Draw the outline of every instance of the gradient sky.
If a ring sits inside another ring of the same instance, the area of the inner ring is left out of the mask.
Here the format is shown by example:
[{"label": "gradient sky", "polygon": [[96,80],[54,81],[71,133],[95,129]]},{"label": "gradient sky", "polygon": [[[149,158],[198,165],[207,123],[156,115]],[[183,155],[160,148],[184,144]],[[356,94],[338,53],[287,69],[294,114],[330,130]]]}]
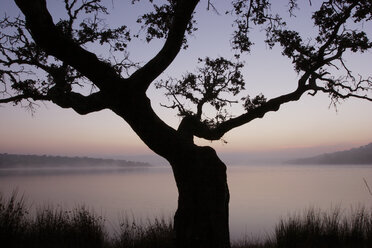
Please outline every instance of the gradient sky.
[{"label": "gradient sky", "polygon": [[[268,151],[274,154],[299,155],[309,155],[360,146],[372,142],[372,102],[349,99],[337,106],[337,110],[330,106],[330,99],[325,95],[319,94],[314,97],[306,95],[300,101],[286,104],[277,112],[268,113],[263,119],[255,120],[226,134],[224,139],[229,143],[196,141],[201,144],[213,145],[219,153],[234,153],[263,154]],[[71,110],[62,109],[50,103],[41,103],[34,116],[19,106],[4,104],[0,106],[0,153],[52,154],[54,155],[109,156],[147,154],[151,152],[120,117],[107,110],[82,116]],[[231,17],[223,14],[226,6],[219,1],[215,1],[216,8],[221,11],[221,15],[206,11],[207,1],[201,1],[197,9],[198,31],[189,38],[189,48],[185,51],[181,51],[174,62],[160,77],[179,76],[188,71],[195,71],[197,58],[208,56],[215,57],[219,56],[234,57],[229,44],[231,37]],[[247,85],[247,94],[254,95],[261,93],[270,98],[286,93],[295,88],[298,76],[294,71],[289,59],[282,56],[279,46],[270,51],[260,40],[264,35],[256,31],[255,35],[256,45],[250,55],[242,57],[245,61],[244,74]],[[143,1],[134,6],[134,10],[128,9],[128,1],[112,1],[107,1],[111,14],[108,18],[108,23],[115,25],[125,24],[134,25],[138,14],[146,12],[147,4]],[[167,101],[162,92],[151,88],[148,92],[155,110],[168,124],[176,128],[180,121],[175,112],[161,107],[159,103],[166,103]],[[134,61],[146,61],[158,51],[162,43],[158,41],[148,44],[142,40],[135,40],[129,51]],[[361,55],[351,56],[346,59],[353,69],[362,75],[372,75],[371,63],[372,51]],[[311,14],[307,0],[301,5],[306,12],[299,12],[297,16],[302,17],[289,24],[306,35],[311,34],[313,26],[309,20],[304,20]],[[0,15],[16,16],[20,12],[11,0],[0,0]],[[61,1],[47,1],[51,12],[58,16],[62,15]],[[284,1],[279,5],[279,0],[273,8],[286,8]],[[104,50],[96,49],[97,53],[104,56]],[[319,1],[312,1],[314,9]],[[133,33],[139,30],[134,28]]]}]

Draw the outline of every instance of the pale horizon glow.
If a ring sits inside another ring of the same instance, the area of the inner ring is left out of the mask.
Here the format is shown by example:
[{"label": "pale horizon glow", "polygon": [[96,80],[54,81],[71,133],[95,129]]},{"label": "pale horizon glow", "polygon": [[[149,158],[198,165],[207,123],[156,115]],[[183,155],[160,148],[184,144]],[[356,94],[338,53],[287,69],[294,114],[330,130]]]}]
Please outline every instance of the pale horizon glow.
[{"label": "pale horizon glow", "polygon": [[[264,118],[255,120],[226,134],[224,139],[229,143],[201,141],[196,142],[202,145],[211,145],[221,154],[254,154],[263,156],[270,153],[280,156],[303,156],[353,148],[372,142],[372,102],[350,99],[339,105],[337,111],[333,107],[329,107],[330,101],[326,95],[319,94],[314,97],[305,96],[299,101],[286,104],[277,112],[268,113]],[[62,109],[50,103],[39,103],[40,107],[33,116],[22,108],[11,104],[0,104],[0,153],[39,154],[77,156],[111,157],[153,154],[131,129],[126,122],[108,110],[81,116],[71,110]],[[215,57],[220,56],[233,57],[229,44],[231,34],[230,23],[226,21],[227,17],[204,12],[206,6],[200,3],[197,10],[197,18],[199,30],[190,38],[189,47],[186,51],[182,50],[173,63],[163,74],[161,78],[172,76],[176,77],[186,72],[195,70],[197,58],[208,56]],[[249,95],[263,93],[270,98],[287,93],[295,87],[298,78],[289,60],[281,55],[281,50],[277,47],[272,50],[257,42],[251,54],[243,57],[245,61],[245,78]],[[180,121],[175,112],[160,107],[159,103],[167,103],[163,93],[152,88],[148,92],[152,105],[161,118],[172,127],[176,128]],[[135,41],[130,52],[139,61],[146,61],[157,52],[162,42],[157,41],[153,44],[147,44],[143,41]],[[365,75],[372,74],[370,63],[372,56],[372,51],[349,58],[352,68]],[[12,16],[19,12],[11,0],[5,0],[0,2],[1,16],[5,13]],[[116,1],[109,21],[116,24],[122,21],[121,4],[127,4]],[[135,9],[144,12],[141,8],[144,4],[140,2]],[[51,11],[57,11],[55,5],[50,1]],[[219,26],[218,31],[213,31],[211,25]],[[216,3],[217,8],[223,8],[222,3]],[[135,18],[132,14],[124,18]],[[304,26],[304,35],[308,27]]]}]

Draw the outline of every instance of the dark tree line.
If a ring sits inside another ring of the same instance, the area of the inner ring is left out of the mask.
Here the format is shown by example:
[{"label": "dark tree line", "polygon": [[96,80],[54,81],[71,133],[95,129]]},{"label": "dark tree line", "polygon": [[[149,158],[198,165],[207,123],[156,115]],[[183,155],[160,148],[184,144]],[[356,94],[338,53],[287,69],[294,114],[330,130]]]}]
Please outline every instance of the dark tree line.
[{"label": "dark tree line", "polygon": [[[228,223],[228,212],[229,194],[226,177],[226,167],[211,147],[201,147],[194,144],[194,137],[210,140],[219,140],[231,130],[279,109],[283,104],[298,100],[305,94],[315,95],[321,93],[328,94],[332,101],[336,103],[339,99],[358,98],[371,101],[372,77],[365,78],[352,71],[345,60],[345,54],[359,54],[370,50],[372,46],[369,35],[363,27],[372,20],[372,0],[329,0],[323,2],[308,21],[313,22],[315,35],[310,39],[299,32],[290,29],[280,15],[272,8],[270,0],[232,0],[228,14],[234,16],[231,44],[236,58],[254,49],[250,31],[257,26],[267,35],[264,41],[269,48],[281,45],[282,55],[290,59],[298,76],[295,90],[268,100],[264,95],[239,97],[246,87],[242,72],[244,68],[242,63],[221,57],[199,59],[196,73],[187,73],[179,79],[171,78],[155,82],[156,78],[168,67],[183,48],[187,49],[189,35],[194,35],[198,27],[194,9],[202,1],[192,0],[169,0],[159,3],[150,1],[154,10],[139,17],[138,21],[145,32],[145,40],[161,39],[165,42],[155,56],[143,64],[130,61],[128,44],[137,38],[125,24],[119,27],[109,28],[105,24],[103,16],[109,12],[102,0],[63,0],[67,18],[54,22],[45,0],[14,0],[23,14],[17,17],[4,17],[0,22],[0,69],[1,103],[25,103],[32,107],[35,101],[49,101],[63,108],[70,108],[83,115],[106,109],[111,110],[129,124],[134,131],[151,150],[168,160],[173,170],[179,193],[178,207],[174,220],[176,236],[175,243],[176,247],[230,247]],[[169,102],[164,107],[178,110],[182,120],[177,130],[164,123],[153,110],[145,91],[154,83],[157,88],[165,89]],[[96,44],[108,49],[108,57],[103,59],[85,48],[90,44]],[[242,104],[245,112],[233,117],[227,107],[238,103]],[[298,1],[287,0],[288,12],[295,19]],[[216,115],[205,117],[206,107],[214,109]],[[206,4],[209,10],[219,12],[213,6],[214,1],[208,0]],[[92,88],[88,93],[79,91],[81,86]],[[304,1],[309,5],[316,4],[311,1]],[[331,75],[334,70],[338,71],[338,75]],[[133,5],[140,0],[132,0]]]},{"label": "dark tree line", "polygon": [[151,164],[140,162],[136,162],[124,160],[104,159],[81,157],[52,156],[42,155],[44,156],[36,155],[28,155],[6,154],[0,154],[0,168],[29,167],[51,167],[55,166],[66,167],[64,166],[73,167],[79,167],[83,166],[88,167],[109,166],[122,167],[147,167]]}]

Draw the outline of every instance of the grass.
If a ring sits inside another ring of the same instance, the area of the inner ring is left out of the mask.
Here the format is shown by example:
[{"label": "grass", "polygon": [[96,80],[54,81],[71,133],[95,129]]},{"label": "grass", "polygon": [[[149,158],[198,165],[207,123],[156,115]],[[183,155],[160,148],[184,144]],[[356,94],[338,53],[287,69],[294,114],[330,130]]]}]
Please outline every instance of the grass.
[{"label": "grass", "polygon": [[113,247],[117,247],[146,248],[169,248],[173,247],[174,234],[173,231],[173,225],[171,220],[167,221],[163,219],[156,219],[145,224],[137,224],[136,221],[131,221],[128,219],[124,219],[120,225],[120,230],[118,235],[114,238]]},{"label": "grass", "polygon": [[321,248],[332,247],[344,248],[349,247],[358,247],[363,248],[372,247],[372,210],[367,210],[363,207],[359,207],[351,210],[349,214],[342,214],[341,208],[335,208],[332,210],[327,212],[314,209],[310,209],[301,214],[289,216],[289,217],[280,221],[275,230],[275,239],[276,247],[281,248],[304,247],[302,248],[313,247]]},{"label": "grass", "polygon": [[135,221],[130,222],[128,218],[121,221],[119,232],[113,237],[109,237],[104,226],[105,220],[84,206],[77,207],[72,210],[64,210],[60,207],[54,208],[49,206],[37,209],[36,214],[31,215],[23,196],[19,197],[16,191],[7,199],[0,194],[0,247],[19,248],[68,248],[156,248],[165,248],[172,247],[173,237],[173,227],[170,221],[156,219],[145,224],[138,225]]},{"label": "grass", "polygon": [[38,209],[33,219],[29,213],[29,209],[26,204],[23,196],[18,197],[15,191],[8,200],[0,195],[0,244],[6,245],[1,247],[49,247],[53,248],[66,247],[106,247],[107,236],[104,229],[104,221],[101,217],[96,215],[83,206],[76,208],[71,211],[66,211],[60,208],[47,207]]},{"label": "grass", "polygon": [[[29,209],[23,197],[14,192],[8,199],[0,195],[0,246],[12,248],[34,247],[63,248],[83,248],[87,247],[102,248],[171,248],[174,238],[172,220],[156,219],[140,225],[126,217],[122,222],[116,235],[110,237],[104,228],[105,220],[84,206],[66,211],[59,207],[55,208],[48,206],[37,209],[36,214],[30,214]],[[334,247],[341,248],[363,248],[372,247],[372,210],[360,207],[345,213],[339,208],[335,208],[329,211],[322,211],[313,208],[305,211],[301,214],[294,214],[280,220],[276,226],[275,232],[264,240],[252,238],[233,243],[232,248],[330,248]]]}]

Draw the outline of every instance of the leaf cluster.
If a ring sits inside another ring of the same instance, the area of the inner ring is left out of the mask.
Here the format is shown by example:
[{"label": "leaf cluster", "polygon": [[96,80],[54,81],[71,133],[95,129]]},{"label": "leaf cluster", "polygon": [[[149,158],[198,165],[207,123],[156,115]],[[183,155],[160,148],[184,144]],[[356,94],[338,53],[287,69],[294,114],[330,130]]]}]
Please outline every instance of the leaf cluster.
[{"label": "leaf cluster", "polygon": [[[172,78],[165,80],[160,80],[155,84],[157,88],[164,88],[166,91],[165,95],[172,101],[172,105],[163,105],[169,108],[178,108],[180,116],[194,116],[201,121],[203,118],[203,107],[207,104],[213,107],[215,111],[215,116],[208,121],[212,123],[224,121],[229,115],[225,108],[238,101],[229,98],[229,95],[235,96],[239,94],[244,88],[245,83],[241,71],[243,67],[243,63],[239,62],[233,62],[221,57],[214,59],[207,57],[204,59],[199,59],[198,62],[203,67],[198,67],[196,73],[187,73],[179,80]],[[183,98],[196,107],[194,110],[186,108],[182,102]]]},{"label": "leaf cluster", "polygon": [[236,18],[234,22],[235,29],[233,34],[232,43],[232,48],[241,53],[246,52],[250,52],[251,48],[254,44],[250,36],[250,31],[254,26],[261,25],[265,25],[264,28],[268,38],[271,36],[271,32],[278,29],[286,24],[279,15],[275,15],[270,12],[271,3],[267,0],[252,0],[248,1],[244,0],[233,0],[232,3],[233,8],[232,12]]},{"label": "leaf cluster", "polygon": [[[155,39],[165,39],[168,37],[171,26],[174,25],[174,20],[176,12],[177,4],[177,0],[167,0],[168,3],[161,5],[153,4],[154,11],[145,14],[141,16],[137,19],[137,23],[142,24],[142,29],[146,31],[146,41],[149,42]],[[190,35],[197,30],[196,22],[192,15],[189,21],[185,31]],[[182,43],[184,48],[187,48],[187,40],[185,36]],[[137,1],[136,0],[131,2],[133,3]],[[150,0],[151,4],[154,1]]]},{"label": "leaf cluster", "polygon": [[[109,14],[108,10],[101,2],[101,0],[81,0],[80,6],[77,0],[64,0],[67,13],[69,18],[64,20],[60,20],[56,25],[65,36],[71,38],[76,44],[83,45],[90,43],[98,42],[102,45],[107,43],[112,51],[124,51],[131,39],[131,35],[127,26],[123,25],[114,29],[107,28],[104,21],[100,16]],[[86,16],[80,21],[80,15]],[[75,24],[78,20],[79,24]]]},{"label": "leaf cluster", "polygon": [[264,105],[267,101],[266,97],[262,94],[259,94],[252,99],[248,96],[241,99],[242,100],[244,101],[243,104],[244,109],[248,112],[257,108]]},{"label": "leaf cluster", "polygon": [[[372,44],[364,31],[347,28],[347,22],[349,18],[353,18],[354,22],[358,22],[369,17],[371,9],[371,3],[367,1],[329,1],[323,3],[318,11],[314,12],[312,18],[316,27],[320,30],[313,42],[307,42],[303,40],[299,32],[291,30],[283,29],[274,30],[270,44],[272,47],[275,43],[279,43],[283,48],[283,55],[291,58],[297,72],[311,70],[313,70],[321,64],[329,64],[332,60],[341,59],[343,53],[347,50],[354,52],[363,52],[372,47]],[[361,7],[363,9],[370,9],[370,11],[360,11]]]}]

